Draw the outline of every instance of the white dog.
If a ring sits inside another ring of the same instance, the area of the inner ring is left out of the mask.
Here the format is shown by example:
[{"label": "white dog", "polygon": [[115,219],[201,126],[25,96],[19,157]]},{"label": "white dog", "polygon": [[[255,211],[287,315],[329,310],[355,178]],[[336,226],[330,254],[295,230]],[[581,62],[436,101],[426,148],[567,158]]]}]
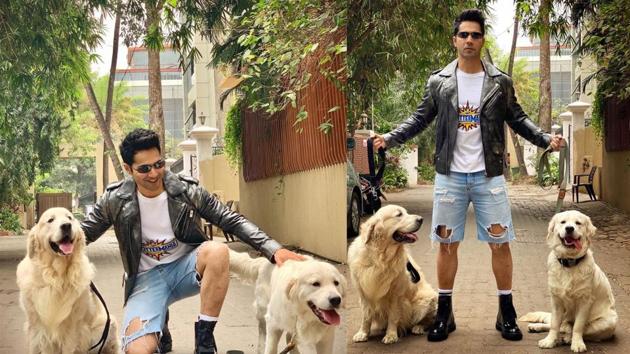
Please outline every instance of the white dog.
[{"label": "white dog", "polygon": [[[85,237],[78,222],[69,211],[63,208],[53,208],[47,210],[41,217],[38,223],[30,232],[27,242],[27,255],[19,264],[17,270],[17,283],[20,290],[20,304],[27,317],[25,329],[29,344],[29,354],[81,354],[98,352],[98,347],[92,351],[88,350],[100,340],[106,324],[106,312],[99,299],[90,289],[90,283],[94,277],[95,270],[85,254]],[[119,350],[116,326],[112,320],[102,353],[117,354]]]},{"label": "white dog", "polygon": [[339,309],[343,307],[346,284],[345,278],[334,266],[328,263],[314,260],[310,258],[304,261],[288,261],[279,267],[262,258],[253,259],[244,253],[230,251],[230,272],[246,281],[255,283],[255,304],[257,318],[259,322],[259,332],[258,353],[273,354],[278,353],[278,344],[284,331],[301,353],[333,354],[334,326],[340,323]]},{"label": "white dog", "polygon": [[405,244],[417,241],[415,233],[421,228],[422,220],[420,216],[408,214],[401,206],[389,205],[382,208],[361,226],[360,236],[351,244],[348,253],[348,260],[353,282],[359,292],[362,315],[361,329],[353,336],[353,342],[362,342],[368,339],[373,324],[379,329],[386,328],[386,332],[382,342],[386,344],[398,341],[398,333],[410,331],[415,334],[421,334],[433,322],[437,307],[437,294],[425,279],[423,274],[406,250]]},{"label": "white dog", "polygon": [[548,271],[548,284],[552,301],[552,313],[534,312],[526,314],[519,320],[533,322],[528,327],[531,332],[549,331],[548,336],[538,342],[539,348],[554,348],[560,341],[571,344],[572,352],[586,352],[586,346],[583,339],[596,341],[608,339],[614,335],[617,319],[614,299],[609,282],[605,274],[595,262],[590,245],[596,231],[589,217],[577,211],[565,211],[554,216],[549,223],[547,238],[547,242],[551,250],[547,261]]}]

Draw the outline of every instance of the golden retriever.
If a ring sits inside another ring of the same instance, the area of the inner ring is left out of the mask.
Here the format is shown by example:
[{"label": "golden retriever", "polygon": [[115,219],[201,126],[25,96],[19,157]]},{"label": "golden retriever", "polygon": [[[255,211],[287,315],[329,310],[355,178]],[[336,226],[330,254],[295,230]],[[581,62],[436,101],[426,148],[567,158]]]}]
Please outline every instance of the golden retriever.
[{"label": "golden retriever", "polygon": [[[408,214],[401,206],[389,205],[380,209],[362,225],[360,234],[349,247],[348,259],[352,280],[359,293],[362,316],[362,325],[353,338],[353,342],[362,342],[367,340],[373,325],[378,329],[387,328],[382,342],[386,344],[397,342],[399,332],[405,333],[410,330],[413,334],[422,334],[425,328],[431,324],[435,316],[437,308],[437,293],[425,279],[419,267],[414,263],[404,244],[416,242],[417,238],[416,232],[421,228],[422,220],[421,216]],[[416,269],[416,283],[410,278],[409,264]]]},{"label": "golden retriever", "polygon": [[598,341],[611,338],[614,334],[618,317],[615,308],[615,302],[608,279],[605,274],[595,262],[590,248],[596,229],[589,217],[577,211],[572,210],[556,214],[551,220],[548,227],[547,243],[551,250],[547,261],[548,273],[548,282],[552,303],[552,313],[533,312],[521,317],[521,321],[533,322],[528,327],[531,332],[550,331],[546,337],[538,342],[539,348],[554,348],[559,342],[570,343],[572,352],[583,352],[587,350],[584,340]]},{"label": "golden retriever", "polygon": [[340,316],[338,312],[344,305],[345,289],[347,285],[344,276],[331,264],[308,257],[303,261],[288,261],[280,267],[274,265],[262,257],[251,259],[249,255],[230,250],[230,272],[241,279],[255,284],[255,302],[256,314],[259,324],[259,332],[258,353],[273,354],[278,353],[278,344],[284,331],[301,353],[333,354],[335,326],[340,324]]},{"label": "golden retriever", "polygon": [[[27,242],[27,254],[17,267],[17,282],[20,292],[20,305],[26,316],[25,330],[29,344],[29,353],[58,354],[84,354],[90,352],[97,353],[99,348],[88,350],[101,339],[106,323],[106,312],[100,301],[90,288],[90,283],[94,277],[95,270],[85,254],[86,240],[79,223],[68,210],[61,208],[51,208],[44,212],[39,221],[30,231]],[[119,349],[116,326],[113,320],[102,353],[118,353]]]}]

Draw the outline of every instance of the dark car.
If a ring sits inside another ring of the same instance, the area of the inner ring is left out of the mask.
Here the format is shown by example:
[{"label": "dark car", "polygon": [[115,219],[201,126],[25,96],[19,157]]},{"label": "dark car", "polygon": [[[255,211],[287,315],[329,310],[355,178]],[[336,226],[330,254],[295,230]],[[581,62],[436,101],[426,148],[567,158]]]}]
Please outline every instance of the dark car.
[{"label": "dark car", "polygon": [[348,159],[347,164],[347,231],[348,237],[353,237],[358,235],[360,226],[362,212],[363,210],[363,199],[361,193],[361,184],[359,175],[356,172],[352,163]]}]

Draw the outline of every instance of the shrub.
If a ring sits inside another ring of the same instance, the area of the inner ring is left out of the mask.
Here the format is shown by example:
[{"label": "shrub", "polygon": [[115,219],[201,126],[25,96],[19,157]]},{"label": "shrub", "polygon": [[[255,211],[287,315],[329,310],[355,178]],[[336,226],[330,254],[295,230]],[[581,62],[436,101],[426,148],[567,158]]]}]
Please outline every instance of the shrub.
[{"label": "shrub", "polygon": [[405,188],[407,186],[408,178],[406,170],[402,167],[394,164],[389,164],[385,166],[383,178],[383,183],[382,187],[385,191],[389,190]]},{"label": "shrub", "polygon": [[428,163],[424,162],[419,164],[419,165],[415,167],[418,172],[419,177],[424,181],[429,182],[433,182],[435,178],[435,167]]},{"label": "shrub", "polygon": [[0,230],[10,231],[15,233],[20,234],[22,230],[20,222],[19,217],[16,213],[9,208],[3,206],[0,210]]}]

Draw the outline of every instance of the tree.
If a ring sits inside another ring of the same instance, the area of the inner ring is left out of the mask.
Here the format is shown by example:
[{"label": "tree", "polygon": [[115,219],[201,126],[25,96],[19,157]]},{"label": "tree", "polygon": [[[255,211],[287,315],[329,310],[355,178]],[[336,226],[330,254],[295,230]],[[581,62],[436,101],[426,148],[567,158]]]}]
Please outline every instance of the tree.
[{"label": "tree", "polygon": [[[520,176],[527,176],[527,172],[524,159],[524,154],[519,141],[514,131],[506,125],[506,129],[509,133],[516,153],[517,160],[519,167],[519,172]],[[513,75],[514,61],[517,41],[519,29],[519,13],[515,11],[515,16],[514,18],[512,43],[508,60],[507,75],[512,76]]]},{"label": "tree", "polygon": [[[234,12],[231,21],[217,13],[213,15],[214,22],[208,22],[207,32],[212,33],[214,28],[230,28],[221,36],[209,36],[214,45],[212,56],[214,65],[228,65],[242,80],[238,88],[243,95],[246,106],[254,110],[262,110],[270,114],[283,110],[288,104],[297,107],[297,93],[308,84],[311,75],[310,68],[318,69],[329,79],[343,88],[347,71],[345,67],[332,71],[329,64],[336,56],[346,52],[346,22],[347,10],[343,1],[290,0],[286,1],[275,0],[262,2],[225,2],[231,4],[224,10]],[[301,109],[298,120],[307,118],[307,113]]]},{"label": "tree", "polygon": [[87,48],[94,45],[98,38],[99,23],[91,16],[91,10],[98,5],[98,1],[54,1],[34,0],[29,2],[13,1],[0,1],[0,90],[0,187],[0,205],[16,205],[30,201],[29,186],[34,182],[37,170],[50,171],[57,155],[62,122],[72,115],[78,95],[76,83],[87,79],[89,58]]},{"label": "tree", "polygon": [[524,29],[527,33],[540,39],[540,64],[539,73],[540,77],[539,114],[539,125],[545,131],[551,131],[552,100],[551,86],[550,59],[550,46],[551,38],[555,39],[557,43],[566,39],[568,35],[569,28],[566,13],[566,8],[561,1],[543,0],[515,0],[516,10],[520,17]]}]

